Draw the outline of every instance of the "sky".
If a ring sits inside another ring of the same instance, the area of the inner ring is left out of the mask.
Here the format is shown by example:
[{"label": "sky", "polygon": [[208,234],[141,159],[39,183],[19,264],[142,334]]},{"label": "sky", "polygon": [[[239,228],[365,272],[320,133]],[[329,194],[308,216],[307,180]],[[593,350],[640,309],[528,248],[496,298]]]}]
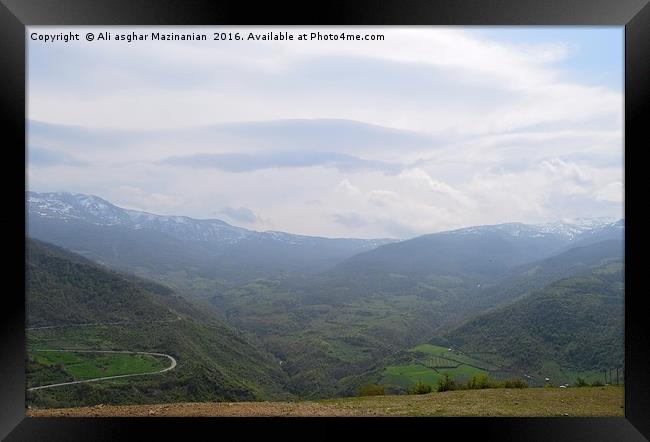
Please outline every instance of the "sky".
[{"label": "sky", "polygon": [[[623,27],[415,27],[301,28],[279,27],[160,28],[142,27],[28,27],[27,188],[39,192],[64,191],[97,195],[121,207],[161,214],[220,219],[241,227],[331,237],[404,238],[467,226],[515,222],[538,223],[585,217],[623,218]],[[212,41],[213,32],[266,33],[271,32],[384,34],[384,41]],[[209,41],[85,41],[85,33],[140,34],[179,32],[207,34]],[[55,34],[80,33],[81,42],[50,42],[30,39],[32,34]]]}]

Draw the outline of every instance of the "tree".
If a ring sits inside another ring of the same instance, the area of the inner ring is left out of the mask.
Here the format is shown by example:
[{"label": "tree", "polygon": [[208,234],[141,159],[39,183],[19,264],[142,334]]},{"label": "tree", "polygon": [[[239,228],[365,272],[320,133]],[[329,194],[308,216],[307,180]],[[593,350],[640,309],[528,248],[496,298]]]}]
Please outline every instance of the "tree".
[{"label": "tree", "polygon": [[442,378],[438,380],[438,392],[448,391],[457,389],[457,385],[455,381],[448,373],[444,373]]},{"label": "tree", "polygon": [[493,387],[493,382],[485,375],[475,375],[468,381],[467,386],[468,389],[485,389]]},{"label": "tree", "polygon": [[433,388],[429,385],[420,381],[418,381],[415,386],[411,389],[409,391],[410,394],[426,394],[431,393],[432,389]]}]

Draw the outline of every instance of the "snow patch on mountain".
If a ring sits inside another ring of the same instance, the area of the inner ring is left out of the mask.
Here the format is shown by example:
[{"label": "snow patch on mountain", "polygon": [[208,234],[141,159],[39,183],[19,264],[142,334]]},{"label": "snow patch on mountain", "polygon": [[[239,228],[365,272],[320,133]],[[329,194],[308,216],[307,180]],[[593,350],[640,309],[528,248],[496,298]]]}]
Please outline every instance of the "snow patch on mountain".
[{"label": "snow patch on mountain", "polygon": [[[396,241],[388,239],[372,239],[368,240],[345,238],[336,239],[292,234],[284,232],[272,231],[259,232],[238,227],[217,219],[195,219],[184,216],[168,216],[121,208],[97,196],[64,192],[48,193],[27,192],[26,200],[30,214],[53,219],[83,221],[102,226],[122,226],[138,230],[149,229],[164,233],[183,240],[200,241],[227,244],[234,244],[247,239],[259,239],[282,242],[293,245],[314,245],[321,241],[346,241],[354,243],[359,250],[368,250]],[[563,219],[553,223],[527,224],[515,222],[492,225],[476,226],[438,233],[444,235],[481,235],[495,232],[517,238],[558,239],[572,241],[582,236],[598,232],[603,229],[624,229],[624,221],[606,217]]]},{"label": "snow patch on mountain", "polygon": [[[332,241],[333,239],[300,235],[274,231],[259,232],[238,227],[217,219],[194,219],[186,216],[160,215],[134,210],[121,208],[93,195],[66,193],[43,193],[27,192],[26,200],[30,214],[66,221],[71,220],[82,221],[104,226],[121,226],[137,230],[147,229],[161,232],[182,240],[203,241],[221,244],[234,244],[247,239],[257,239],[277,241],[293,245],[315,245],[323,241]],[[394,241],[379,239],[375,240],[343,239],[355,243],[360,250],[367,250]]]},{"label": "snow patch on mountain", "polygon": [[532,238],[555,237],[560,237],[571,242],[578,237],[589,232],[594,232],[606,228],[624,228],[624,220],[619,220],[609,217],[597,217],[595,218],[587,218],[565,219],[555,222],[535,224],[526,224],[518,222],[479,226],[463,228],[447,232],[441,232],[441,234],[464,235],[477,235],[500,232],[513,237],[527,237]]}]

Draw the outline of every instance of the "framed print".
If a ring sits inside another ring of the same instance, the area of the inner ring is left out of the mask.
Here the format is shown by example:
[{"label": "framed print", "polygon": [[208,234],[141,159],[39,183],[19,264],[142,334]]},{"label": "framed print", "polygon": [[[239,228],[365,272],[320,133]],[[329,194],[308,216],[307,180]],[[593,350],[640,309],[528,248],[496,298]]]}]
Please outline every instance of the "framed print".
[{"label": "framed print", "polygon": [[270,4],[255,8],[233,2],[2,1],[1,35],[3,101],[12,191],[5,211],[12,253],[6,268],[16,290],[9,291],[2,337],[2,436],[10,440],[122,439],[161,432],[275,430],[372,431],[442,430],[497,439],[548,440],[643,440],[648,437],[648,336],[637,260],[630,257],[643,233],[634,202],[636,157],[644,144],[642,115],[648,106],[648,2],[606,2],[366,2],[317,4],[312,11]]}]

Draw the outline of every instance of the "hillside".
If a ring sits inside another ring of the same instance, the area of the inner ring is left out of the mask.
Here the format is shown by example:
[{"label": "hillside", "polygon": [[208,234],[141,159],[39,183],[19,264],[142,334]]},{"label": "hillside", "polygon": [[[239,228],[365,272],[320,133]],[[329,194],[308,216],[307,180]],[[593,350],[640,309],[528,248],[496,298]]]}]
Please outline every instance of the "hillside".
[{"label": "hillside", "polygon": [[624,243],[622,239],[617,238],[575,247],[553,256],[512,268],[507,273],[492,281],[482,284],[479,290],[475,291],[474,301],[477,306],[484,308],[490,308],[512,300],[534,289],[540,289],[556,280],[588,272],[595,268],[615,262],[622,262],[624,258]]},{"label": "hillside", "polygon": [[[45,243],[28,240],[27,259],[27,322],[36,328],[28,331],[28,353],[27,378],[28,386],[41,385],[43,380],[66,380],[84,376],[72,368],[86,365],[90,371],[96,364],[89,355],[78,353],[74,365],[66,365],[65,359],[53,360],[58,354],[48,354],[51,361],[43,360],[43,349],[115,350],[144,351],[169,354],[178,361],[178,367],[162,375],[73,385],[28,392],[28,403],[40,406],[63,406],[67,404],[132,403],[175,401],[180,398],[198,400],[244,400],[284,398],[286,378],[275,358],[257,346],[251,338],[194,307],[182,298],[161,286],[108,271],[80,257]],[[134,358],[127,363],[154,363],[155,361],[138,361]],[[115,366],[110,360],[103,365]]]},{"label": "hillside", "polygon": [[477,316],[444,335],[449,343],[469,354],[480,354],[489,360],[497,361],[507,367],[541,375],[553,373],[555,377],[554,382],[574,381],[574,379],[563,379],[561,367],[569,371],[601,371],[623,366],[623,325],[624,315],[623,264],[619,262],[598,268],[584,275],[561,279],[508,305]]},{"label": "hillside", "polygon": [[143,287],[116,274],[101,268],[84,258],[57,247],[35,240],[29,240],[26,248],[27,260],[27,293],[26,306],[28,327],[68,325],[101,322],[135,321],[150,320],[154,317],[158,320],[170,320],[176,317],[161,299]]}]

